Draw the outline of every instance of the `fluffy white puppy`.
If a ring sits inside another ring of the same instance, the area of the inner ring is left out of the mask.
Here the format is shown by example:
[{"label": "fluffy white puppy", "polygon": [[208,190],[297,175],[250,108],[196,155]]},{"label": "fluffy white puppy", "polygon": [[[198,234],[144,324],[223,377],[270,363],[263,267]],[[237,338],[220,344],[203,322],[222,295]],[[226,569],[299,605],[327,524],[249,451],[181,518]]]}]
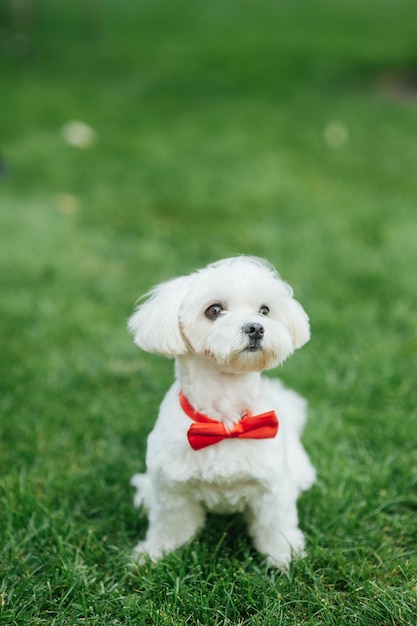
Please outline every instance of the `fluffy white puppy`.
[{"label": "fluffy white puppy", "polygon": [[259,258],[241,256],[222,260],[194,273],[160,284],[154,288],[129,320],[129,327],[138,346],[144,350],[176,358],[176,380],[162,402],[157,420],[147,442],[147,474],[135,474],[131,483],[136,487],[135,506],[145,506],[149,516],[149,525],[146,537],[135,549],[138,560],[147,556],[154,561],[189,541],[204,524],[206,511],[223,513],[242,512],[246,517],[249,531],[256,549],[267,557],[269,563],[281,569],[287,568],[292,555],[303,555],[305,537],[298,527],[297,496],[315,482],[315,471],[299,439],[306,420],[306,402],[279,382],[261,376],[261,371],[276,367],[310,338],[308,317],[299,303],[294,299],[291,287],[281,280],[274,268]]}]

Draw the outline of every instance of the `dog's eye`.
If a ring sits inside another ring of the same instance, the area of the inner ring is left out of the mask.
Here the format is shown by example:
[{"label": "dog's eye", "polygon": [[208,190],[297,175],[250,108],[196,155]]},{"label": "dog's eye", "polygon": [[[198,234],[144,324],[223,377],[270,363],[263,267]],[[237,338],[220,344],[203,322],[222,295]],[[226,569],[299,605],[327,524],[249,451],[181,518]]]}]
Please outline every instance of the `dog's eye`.
[{"label": "dog's eye", "polygon": [[208,319],[213,320],[217,319],[223,311],[223,307],[219,304],[216,303],[211,305],[206,309],[205,314]]},{"label": "dog's eye", "polygon": [[264,305],[260,307],[259,312],[262,315],[267,316],[269,314],[270,310],[266,305]]}]

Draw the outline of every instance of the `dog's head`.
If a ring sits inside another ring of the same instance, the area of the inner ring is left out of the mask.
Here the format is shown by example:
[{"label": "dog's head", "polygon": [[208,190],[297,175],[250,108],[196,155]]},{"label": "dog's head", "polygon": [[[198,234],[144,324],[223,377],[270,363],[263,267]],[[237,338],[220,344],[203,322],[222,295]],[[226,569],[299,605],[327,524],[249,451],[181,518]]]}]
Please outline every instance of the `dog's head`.
[{"label": "dog's head", "polygon": [[129,320],[129,330],[133,333],[136,344],[144,350],[168,356],[176,356],[193,353],[209,359],[223,371],[232,372],[259,371],[274,367],[286,359],[293,351],[306,343],[310,337],[308,317],[300,304],[294,299],[291,287],[281,279],[273,267],[260,258],[242,256],[222,260],[193,273],[158,285],[151,291]]}]

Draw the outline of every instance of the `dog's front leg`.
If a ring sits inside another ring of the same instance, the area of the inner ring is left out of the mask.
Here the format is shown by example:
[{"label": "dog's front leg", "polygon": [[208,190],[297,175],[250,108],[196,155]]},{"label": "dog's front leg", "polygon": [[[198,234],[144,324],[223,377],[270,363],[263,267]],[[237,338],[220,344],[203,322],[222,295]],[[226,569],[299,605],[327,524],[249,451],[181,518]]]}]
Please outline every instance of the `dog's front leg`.
[{"label": "dog's front leg", "polygon": [[147,557],[156,562],[164,555],[170,553],[191,540],[204,523],[205,519],[205,511],[201,504],[182,494],[158,491],[157,493],[153,492],[147,504],[149,509],[149,525],[145,540],[140,542],[134,550],[134,557],[142,562]]},{"label": "dog's front leg", "polygon": [[292,557],[303,557],[305,541],[303,533],[298,527],[298,517],[296,505],[297,489],[289,484],[285,489],[279,493],[267,493],[253,500],[250,504],[247,514],[250,534],[257,550],[262,554],[266,554],[268,563],[284,571],[288,569]]}]

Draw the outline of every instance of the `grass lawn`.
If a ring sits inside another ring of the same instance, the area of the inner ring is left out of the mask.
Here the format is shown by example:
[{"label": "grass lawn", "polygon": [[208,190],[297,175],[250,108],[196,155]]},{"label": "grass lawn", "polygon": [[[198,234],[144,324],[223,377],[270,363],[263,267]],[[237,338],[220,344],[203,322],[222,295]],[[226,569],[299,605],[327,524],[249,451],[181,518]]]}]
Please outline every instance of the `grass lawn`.
[{"label": "grass lawn", "polygon": [[[259,0],[178,0],[126,0],[13,3],[7,0],[0,6],[0,324],[0,625],[111,625],[307,625],[414,626],[417,622],[417,423],[416,360],[417,338],[417,4],[411,0]],[[154,567],[129,568],[129,552],[146,529],[146,518],[133,509],[129,476],[144,469],[146,437],[173,374],[171,361],[138,352],[125,328],[137,297],[157,282],[239,252],[267,257],[290,283],[312,319],[312,341],[278,371],[283,380],[309,399],[310,419],[303,441],[319,473],[318,484],[300,499],[301,527],[306,531],[308,555],[285,575],[268,568],[251,548],[242,519],[212,516],[200,538]],[[62,131],[71,120],[80,120],[93,130],[83,146],[69,144]]]}]

